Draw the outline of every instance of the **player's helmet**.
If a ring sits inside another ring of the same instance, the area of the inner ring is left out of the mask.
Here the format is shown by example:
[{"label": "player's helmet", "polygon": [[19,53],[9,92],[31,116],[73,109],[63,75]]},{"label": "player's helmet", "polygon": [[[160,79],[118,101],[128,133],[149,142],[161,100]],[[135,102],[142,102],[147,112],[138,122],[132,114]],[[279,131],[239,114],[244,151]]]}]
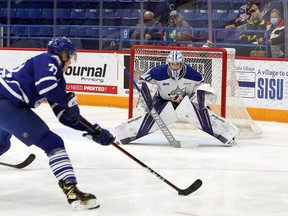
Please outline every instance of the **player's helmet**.
[{"label": "player's helmet", "polygon": [[48,43],[47,48],[48,53],[49,53],[60,56],[63,52],[67,52],[69,58],[68,60],[73,58],[76,62],[77,55],[76,52],[76,48],[74,44],[73,44],[71,40],[65,37],[56,37],[58,38],[54,38]]},{"label": "player's helmet", "polygon": [[[181,51],[171,51],[168,56],[166,62],[168,65],[170,70],[169,72],[169,76],[174,79],[176,80],[180,79],[183,72],[182,69],[184,65],[185,61],[185,60],[184,56],[183,56]],[[174,64],[179,64],[179,66],[176,65],[176,68]]]}]

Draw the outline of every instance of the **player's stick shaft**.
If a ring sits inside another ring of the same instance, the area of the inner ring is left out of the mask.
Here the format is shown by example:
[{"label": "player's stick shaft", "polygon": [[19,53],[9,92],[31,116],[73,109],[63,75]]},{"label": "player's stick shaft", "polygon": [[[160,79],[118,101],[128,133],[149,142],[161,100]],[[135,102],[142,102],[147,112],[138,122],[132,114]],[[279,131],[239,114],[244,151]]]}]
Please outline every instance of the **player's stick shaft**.
[{"label": "player's stick shaft", "polygon": [[[185,189],[181,189],[176,186],[161,175],[148,166],[131,154],[125,150],[115,143],[112,143],[113,146],[129,157],[147,170],[154,175],[164,182],[177,191],[179,195],[183,195],[186,196],[197,190],[197,189],[201,187],[202,183],[203,182],[199,179],[198,179],[191,185],[187,188]],[[84,126],[89,130],[93,132],[98,132],[93,126],[92,124],[86,121],[84,121],[80,119],[80,123]]]}]

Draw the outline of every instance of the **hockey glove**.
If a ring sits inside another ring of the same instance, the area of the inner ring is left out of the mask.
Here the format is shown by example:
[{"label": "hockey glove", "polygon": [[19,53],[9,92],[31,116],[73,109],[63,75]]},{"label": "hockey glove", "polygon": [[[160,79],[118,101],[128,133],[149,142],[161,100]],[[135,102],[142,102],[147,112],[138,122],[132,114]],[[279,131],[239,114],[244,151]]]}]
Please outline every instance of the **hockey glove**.
[{"label": "hockey glove", "polygon": [[80,117],[80,110],[78,106],[78,103],[77,98],[73,92],[69,92],[68,94],[67,92],[67,103],[64,111],[62,117],[73,124],[77,124]]},{"label": "hockey glove", "polygon": [[83,137],[85,137],[93,141],[102,145],[109,145],[113,143],[115,139],[111,133],[107,130],[102,128],[97,124],[95,124],[92,126],[96,129],[95,130],[94,132],[88,129],[86,131],[88,132],[83,134]]}]

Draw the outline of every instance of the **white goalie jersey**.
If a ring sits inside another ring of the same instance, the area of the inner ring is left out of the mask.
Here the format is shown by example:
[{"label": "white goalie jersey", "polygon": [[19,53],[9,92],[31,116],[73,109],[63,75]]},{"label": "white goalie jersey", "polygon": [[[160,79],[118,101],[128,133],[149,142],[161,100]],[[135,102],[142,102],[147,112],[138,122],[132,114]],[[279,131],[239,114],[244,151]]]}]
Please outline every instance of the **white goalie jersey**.
[{"label": "white goalie jersey", "polygon": [[146,81],[157,86],[158,94],[163,100],[175,102],[180,103],[183,98],[187,95],[190,98],[194,92],[197,87],[203,82],[201,74],[195,70],[190,66],[185,64],[179,73],[178,79],[171,78],[171,73],[172,73],[167,64],[163,65],[160,65],[149,70],[144,74],[141,77],[139,81],[140,82]]},{"label": "white goalie jersey", "polygon": [[[216,100],[215,92],[209,84],[204,84],[203,78],[201,74],[190,66],[184,63],[184,57],[180,51],[171,51],[164,65],[159,65],[150,69],[144,74],[140,78],[138,82],[139,84],[143,83],[141,93],[145,102],[138,99],[145,112],[141,116],[135,117],[115,128],[116,136],[121,143],[128,143],[158,129],[154,123],[158,120],[151,114],[151,110],[155,109],[163,120],[165,127],[177,121],[179,117],[183,118],[187,118],[186,120],[200,129],[226,144],[230,143],[238,132],[238,129],[230,122],[207,109],[208,104]],[[143,87],[151,92],[145,84],[150,83],[153,87],[149,87],[157,91],[156,97],[152,99],[149,93],[149,99],[144,90],[142,93]],[[159,129],[162,127],[158,125]]]}]

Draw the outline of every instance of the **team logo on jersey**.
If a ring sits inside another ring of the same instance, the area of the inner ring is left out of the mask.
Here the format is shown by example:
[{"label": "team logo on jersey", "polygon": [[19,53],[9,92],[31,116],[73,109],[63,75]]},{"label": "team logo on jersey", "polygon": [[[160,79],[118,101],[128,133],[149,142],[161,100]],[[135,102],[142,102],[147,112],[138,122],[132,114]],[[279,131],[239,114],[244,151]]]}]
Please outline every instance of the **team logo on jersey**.
[{"label": "team logo on jersey", "polygon": [[35,108],[41,105],[41,103],[42,103],[46,100],[48,99],[45,98],[43,98],[39,100],[34,103],[34,108]]},{"label": "team logo on jersey", "polygon": [[185,87],[181,89],[179,89],[181,88],[177,85],[176,89],[172,90],[169,94],[168,92],[168,95],[170,97],[171,101],[175,102],[179,102],[180,103],[182,101],[186,94],[186,87]]},{"label": "team logo on jersey", "polygon": [[27,132],[23,132],[22,135],[23,138],[28,138],[29,136],[29,134]]}]

